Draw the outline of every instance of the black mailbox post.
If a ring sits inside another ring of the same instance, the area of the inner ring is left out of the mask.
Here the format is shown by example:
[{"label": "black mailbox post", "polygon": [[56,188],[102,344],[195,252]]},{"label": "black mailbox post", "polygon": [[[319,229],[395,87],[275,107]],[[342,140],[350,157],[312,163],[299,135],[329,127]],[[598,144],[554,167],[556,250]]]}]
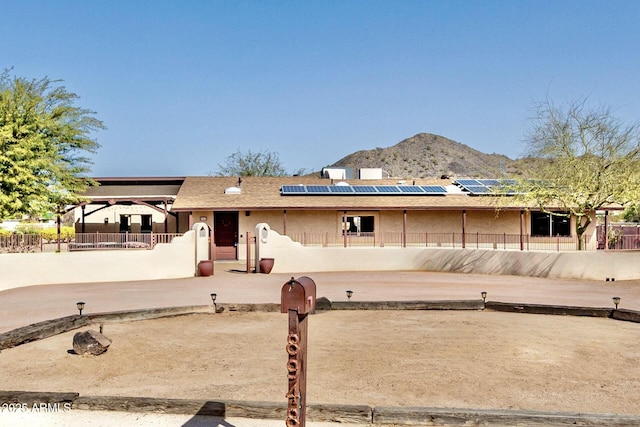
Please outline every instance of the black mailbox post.
[{"label": "black mailbox post", "polygon": [[281,313],[288,313],[288,333],[286,349],[289,357],[287,364],[288,391],[286,396],[288,400],[286,427],[292,427],[297,426],[306,427],[306,377],[307,329],[307,316],[314,311],[316,299],[316,284],[311,278],[303,276],[297,279],[291,278],[281,289]]}]

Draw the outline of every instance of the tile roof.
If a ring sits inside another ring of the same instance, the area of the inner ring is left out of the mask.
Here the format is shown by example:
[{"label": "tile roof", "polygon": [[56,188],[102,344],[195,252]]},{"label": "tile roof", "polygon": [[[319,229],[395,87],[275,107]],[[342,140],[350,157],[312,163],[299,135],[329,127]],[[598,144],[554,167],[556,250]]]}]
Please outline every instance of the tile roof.
[{"label": "tile roof", "polygon": [[[481,209],[492,210],[497,209],[499,197],[487,196],[474,197],[463,194],[448,194],[444,196],[410,195],[394,196],[390,195],[342,196],[333,195],[321,196],[281,196],[280,191],[281,185],[331,185],[332,181],[313,176],[287,177],[242,177],[241,194],[224,194],[227,187],[237,187],[238,177],[186,177],[178,193],[172,211],[217,210],[264,210],[283,209],[380,210],[403,209],[414,210]],[[344,180],[352,185],[398,185],[398,180],[382,179],[384,180]],[[406,185],[450,185],[452,180],[426,179],[407,180]],[[502,204],[501,209],[520,209],[521,206]]]}]

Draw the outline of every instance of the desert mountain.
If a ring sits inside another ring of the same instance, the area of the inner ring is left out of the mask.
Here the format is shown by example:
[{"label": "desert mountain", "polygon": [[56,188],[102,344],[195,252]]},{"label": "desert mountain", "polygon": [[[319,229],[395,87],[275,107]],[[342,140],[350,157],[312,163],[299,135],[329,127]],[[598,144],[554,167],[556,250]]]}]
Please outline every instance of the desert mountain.
[{"label": "desert mountain", "polygon": [[495,154],[485,154],[468,146],[441,136],[428,133],[421,133],[404,140],[391,147],[359,151],[351,154],[334,163],[331,167],[350,167],[356,170],[363,168],[382,168],[390,177],[407,178],[431,178],[445,175],[453,177],[467,177],[490,178],[510,176],[518,173],[517,162],[503,155]]}]

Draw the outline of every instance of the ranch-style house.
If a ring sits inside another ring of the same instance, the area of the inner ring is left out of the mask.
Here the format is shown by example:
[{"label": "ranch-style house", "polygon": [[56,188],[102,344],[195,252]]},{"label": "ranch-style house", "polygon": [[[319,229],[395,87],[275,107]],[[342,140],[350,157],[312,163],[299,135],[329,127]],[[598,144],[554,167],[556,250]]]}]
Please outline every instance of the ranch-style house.
[{"label": "ranch-style house", "polygon": [[[532,206],[515,205],[509,196],[498,196],[492,191],[500,180],[444,179],[334,179],[317,176],[263,177],[230,177],[188,176],[177,177],[96,178],[100,185],[89,189],[86,194],[87,201],[75,209],[75,224],[77,233],[184,233],[196,223],[206,223],[213,233],[211,244],[213,259],[241,260],[246,258],[256,224],[266,223],[275,231],[307,246],[366,246],[373,247],[406,246],[510,249],[519,250],[576,250],[575,219],[547,214]],[[597,249],[595,220],[586,235],[587,249]]]}]

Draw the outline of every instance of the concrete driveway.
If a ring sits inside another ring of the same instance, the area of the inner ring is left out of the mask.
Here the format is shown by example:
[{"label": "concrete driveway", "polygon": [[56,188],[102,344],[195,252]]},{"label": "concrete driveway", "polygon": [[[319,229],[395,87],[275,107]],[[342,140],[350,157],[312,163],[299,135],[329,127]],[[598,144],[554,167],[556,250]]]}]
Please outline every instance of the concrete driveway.
[{"label": "concrete driveway", "polygon": [[[86,304],[83,314],[139,309],[211,304],[210,293],[217,293],[218,303],[280,303],[280,289],[292,276],[288,274],[246,274],[245,265],[240,263],[216,262],[214,276],[167,280],[73,284],[62,284],[16,288],[0,292],[0,333],[30,324],[77,313],[76,302],[83,300]],[[601,307],[612,307],[612,296],[621,296],[621,308],[640,310],[640,281],[618,281],[614,282],[531,278],[526,277],[408,271],[404,272],[301,272],[294,277],[309,276],[316,282],[318,297],[326,297],[333,301],[346,300],[346,289],[353,290],[353,301],[412,300],[455,300],[480,299],[480,291],[488,291],[488,300],[494,301]]]}]

